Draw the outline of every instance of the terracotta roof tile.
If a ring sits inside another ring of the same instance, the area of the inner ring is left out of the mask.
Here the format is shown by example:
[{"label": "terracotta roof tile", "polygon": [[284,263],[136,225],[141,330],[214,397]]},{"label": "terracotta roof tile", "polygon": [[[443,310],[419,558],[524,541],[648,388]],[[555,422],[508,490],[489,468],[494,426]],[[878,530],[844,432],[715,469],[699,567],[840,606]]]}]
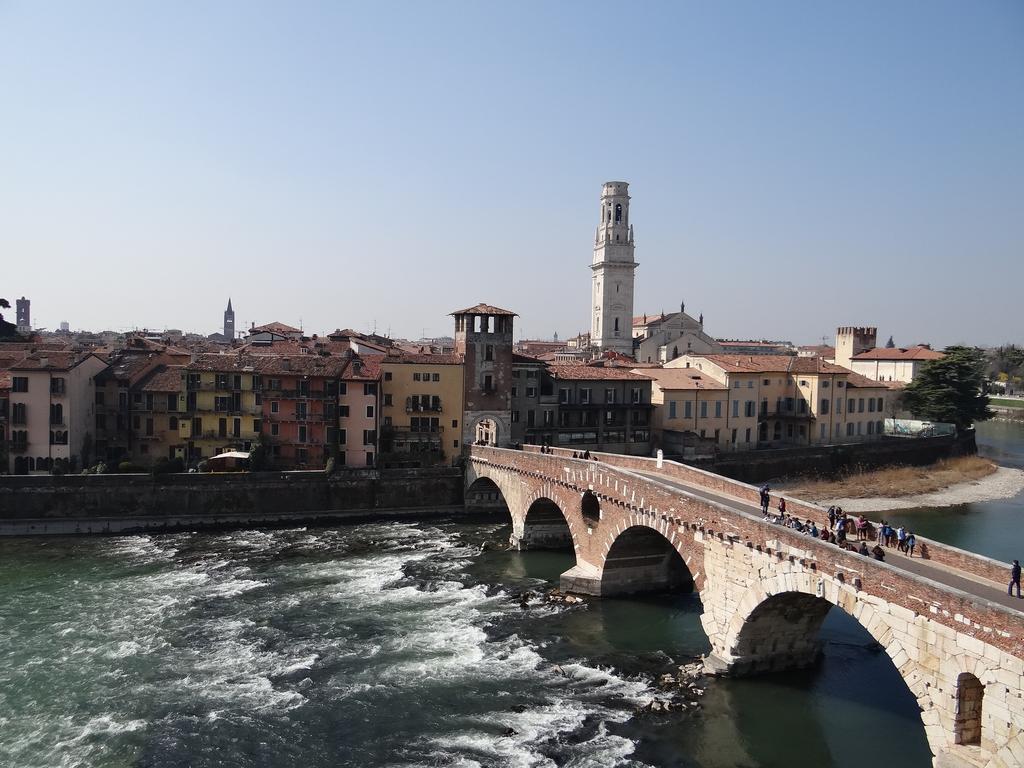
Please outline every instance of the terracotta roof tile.
[{"label": "terracotta roof tile", "polygon": [[824,361],[820,358],[801,358],[789,355],[735,355],[711,354],[700,356],[693,356],[708,360],[729,373],[757,373],[776,372],[814,374],[839,374],[846,373],[847,369]]},{"label": "terracotta roof tile", "polygon": [[481,303],[469,308],[455,311],[449,315],[461,315],[468,314],[489,315],[518,316],[517,313],[490,305]]},{"label": "terracotta roof tile", "polygon": [[464,361],[462,355],[458,354],[389,354],[380,360],[381,364],[387,365],[392,364],[451,365],[461,365]]},{"label": "terracotta roof tile", "polygon": [[693,368],[666,368],[658,370],[650,371],[647,375],[653,378],[662,389],[673,390],[695,390],[699,389],[714,390],[727,390],[728,388],[724,382],[720,382],[712,377]]},{"label": "terracotta roof tile", "polygon": [[852,360],[936,360],[944,357],[944,353],[920,346],[909,348],[875,348],[853,356]]},{"label": "terracotta roof tile", "polygon": [[625,368],[614,368],[598,367],[576,364],[560,364],[549,366],[549,372],[554,379],[565,380],[616,380],[651,381],[651,376],[639,374]]},{"label": "terracotta roof tile", "polygon": [[152,392],[163,393],[180,391],[183,385],[182,378],[186,366],[173,366],[161,365],[153,371],[142,385],[141,390],[145,392]]}]

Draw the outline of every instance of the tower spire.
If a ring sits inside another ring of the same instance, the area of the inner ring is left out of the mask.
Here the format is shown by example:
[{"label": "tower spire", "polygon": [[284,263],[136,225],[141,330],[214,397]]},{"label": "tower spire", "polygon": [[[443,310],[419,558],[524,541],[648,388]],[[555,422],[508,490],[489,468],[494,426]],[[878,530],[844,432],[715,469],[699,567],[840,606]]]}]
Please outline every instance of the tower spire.
[{"label": "tower spire", "polygon": [[591,343],[601,351],[612,350],[629,356],[633,355],[632,322],[635,268],[633,228],[629,218],[628,182],[615,181],[604,183],[601,196],[599,223],[592,265],[592,320]]}]

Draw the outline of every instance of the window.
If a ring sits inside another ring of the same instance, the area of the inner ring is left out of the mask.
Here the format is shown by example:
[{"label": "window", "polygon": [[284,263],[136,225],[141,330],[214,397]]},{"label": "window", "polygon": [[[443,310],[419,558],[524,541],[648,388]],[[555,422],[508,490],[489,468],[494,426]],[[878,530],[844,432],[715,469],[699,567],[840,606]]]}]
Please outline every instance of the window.
[{"label": "window", "polygon": [[739,401],[735,399],[732,403],[733,408],[732,409],[732,418],[738,418],[739,414]]},{"label": "window", "polygon": [[[824,397],[821,401],[820,415],[825,415],[829,413],[830,400]],[[824,429],[824,425],[822,425],[822,429]],[[824,437],[824,434],[821,436]]]},{"label": "window", "polygon": [[827,436],[827,426],[824,424],[820,424],[820,439],[825,440]]},{"label": "window", "polygon": [[532,398],[536,397],[537,393],[536,387],[529,387],[529,385],[526,389],[526,398]]},{"label": "window", "polygon": [[485,345],[484,356],[484,361],[493,361],[494,357],[494,346],[489,344]]},{"label": "window", "polygon": [[388,371],[384,372],[383,377],[385,381],[392,381],[393,375],[392,377],[392,372]]},{"label": "window", "polygon": [[393,406],[392,394],[383,394],[383,406]]},{"label": "window", "polygon": [[764,379],[763,381],[763,385],[767,386],[771,383],[770,379]]},{"label": "window", "polygon": [[700,418],[704,419],[707,418],[708,412],[708,405],[707,401],[700,401]]},{"label": "window", "polygon": [[421,381],[421,374],[418,372],[414,372],[412,377],[414,382],[415,381]]},{"label": "window", "polygon": [[852,397],[847,400],[847,413],[855,413],[855,401]]},{"label": "window", "polygon": [[527,427],[535,427],[535,410],[527,410]]},{"label": "window", "polygon": [[491,374],[486,374],[483,378],[483,389],[485,392],[489,392],[493,391],[493,378]]},{"label": "window", "polygon": [[339,417],[345,418],[349,416],[349,405],[340,405],[338,409]]},{"label": "window", "polygon": [[270,426],[270,434],[275,437],[279,435],[279,424],[276,422],[272,422]]},{"label": "window", "polygon": [[853,436],[854,432],[854,424],[852,423],[848,423],[847,426],[846,430],[847,436]]},{"label": "window", "polygon": [[377,392],[377,386],[376,382],[364,382],[364,396],[376,396]]},{"label": "window", "polygon": [[865,402],[864,398],[859,398],[858,401],[858,410],[859,414],[864,412]]},{"label": "window", "polygon": [[28,377],[13,376],[12,381],[12,392],[28,392]]},{"label": "window", "polygon": [[571,403],[571,399],[572,391],[570,388],[559,388],[559,402],[563,404],[567,404]]},{"label": "window", "polygon": [[95,393],[95,405],[105,405],[105,393],[101,390],[97,390]]},{"label": "window", "polygon": [[754,381],[752,380],[748,380],[747,385],[748,388],[753,388],[754,386]]},{"label": "window", "polygon": [[363,445],[371,445],[375,444],[376,440],[376,431],[371,429],[372,430],[363,430]]},{"label": "window", "polygon": [[154,432],[154,422],[153,418],[147,418],[145,425],[145,436],[153,436]]},{"label": "window", "polygon": [[440,374],[438,373],[435,373],[431,374],[431,381],[434,382],[439,382],[440,380]]},{"label": "window", "polygon": [[677,418],[677,404],[675,400],[671,400],[673,401],[669,401],[669,414],[668,418],[673,419]]},{"label": "window", "polygon": [[868,412],[875,412],[876,399],[874,398],[868,398]]},{"label": "window", "polygon": [[257,419],[253,418],[253,432],[257,434],[261,433],[261,428],[262,424],[261,419]]},{"label": "window", "polygon": [[579,389],[579,404],[590,404],[591,400],[591,389],[587,388]]},{"label": "window", "polygon": [[338,433],[338,445],[345,445],[347,442],[347,429],[339,429],[337,435]]},{"label": "window", "polygon": [[520,419],[520,411],[511,411],[511,423],[519,423]]},{"label": "window", "polygon": [[631,388],[631,403],[643,403],[642,394],[642,388]]},{"label": "window", "polygon": [[106,430],[106,415],[101,413],[96,415],[95,420],[96,428],[99,430]]},{"label": "window", "polygon": [[369,450],[366,454],[366,466],[374,466],[374,453]]},{"label": "window", "polygon": [[297,442],[302,443],[308,442],[308,429],[306,425],[299,425],[297,433]]},{"label": "window", "polygon": [[692,416],[692,405],[691,401],[687,400],[688,401],[684,401],[684,418],[689,420]]},{"label": "window", "polygon": [[270,401],[270,410],[272,414],[279,413],[279,401]]},{"label": "window", "polygon": [[616,390],[613,388],[606,388],[605,391],[605,403],[616,403]]},{"label": "window", "polygon": [[750,400],[745,401],[744,408],[744,415],[747,417],[752,417],[756,415],[756,401]]},{"label": "window", "polygon": [[751,440],[751,430],[752,429],[748,428],[745,431],[745,442],[749,444]]},{"label": "window", "polygon": [[372,405],[366,405],[366,418],[373,418],[375,413],[375,407]]},{"label": "window", "polygon": [[821,387],[822,389],[829,388],[831,382],[827,381],[822,381],[821,383]]},{"label": "window", "polygon": [[835,403],[835,411],[838,415],[842,413],[842,409],[843,399],[841,398],[836,398]]},{"label": "window", "polygon": [[740,388],[741,384],[741,382],[739,381],[735,381],[733,385],[734,388]]},{"label": "window", "polygon": [[722,414],[722,401],[715,401],[715,418],[721,418]]},{"label": "window", "polygon": [[11,407],[11,423],[17,425],[25,425],[27,422],[27,407],[25,403],[14,403]]},{"label": "window", "polygon": [[880,397],[877,400],[877,411],[879,412],[883,412],[884,408],[884,399]]},{"label": "window", "polygon": [[543,422],[544,426],[549,426],[553,424],[553,411],[549,409],[545,409],[543,412]]},{"label": "window", "polygon": [[63,405],[59,403],[50,405],[50,425],[63,425],[64,421],[63,414]]},{"label": "window", "polygon": [[347,395],[347,382],[338,382],[338,395]]}]

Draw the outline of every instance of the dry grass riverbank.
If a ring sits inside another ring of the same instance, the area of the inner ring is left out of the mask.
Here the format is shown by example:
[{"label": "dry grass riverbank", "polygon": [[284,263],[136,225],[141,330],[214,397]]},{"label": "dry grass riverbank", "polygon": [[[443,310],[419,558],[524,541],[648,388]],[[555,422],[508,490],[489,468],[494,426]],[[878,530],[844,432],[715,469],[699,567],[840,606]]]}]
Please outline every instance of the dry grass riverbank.
[{"label": "dry grass riverbank", "polygon": [[783,488],[787,494],[814,501],[824,501],[839,498],[850,499],[884,497],[892,498],[927,494],[961,484],[976,482],[995,473],[998,467],[991,461],[975,456],[970,456],[944,460],[924,467],[899,467],[856,473],[835,480],[797,481]]}]

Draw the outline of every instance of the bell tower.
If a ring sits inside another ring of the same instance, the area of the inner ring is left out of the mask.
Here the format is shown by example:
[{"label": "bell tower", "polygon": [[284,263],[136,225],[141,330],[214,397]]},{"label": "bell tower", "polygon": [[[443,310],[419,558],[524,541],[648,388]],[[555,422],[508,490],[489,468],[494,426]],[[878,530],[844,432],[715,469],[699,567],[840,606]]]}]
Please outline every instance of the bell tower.
[{"label": "bell tower", "polygon": [[233,341],[235,337],[235,315],[230,297],[224,315],[223,334],[229,341]]},{"label": "bell tower", "polygon": [[602,188],[600,217],[595,238],[592,271],[592,315],[591,344],[600,351],[611,350],[633,357],[632,329],[634,278],[635,269],[633,228],[629,218],[628,182],[606,182]]}]

